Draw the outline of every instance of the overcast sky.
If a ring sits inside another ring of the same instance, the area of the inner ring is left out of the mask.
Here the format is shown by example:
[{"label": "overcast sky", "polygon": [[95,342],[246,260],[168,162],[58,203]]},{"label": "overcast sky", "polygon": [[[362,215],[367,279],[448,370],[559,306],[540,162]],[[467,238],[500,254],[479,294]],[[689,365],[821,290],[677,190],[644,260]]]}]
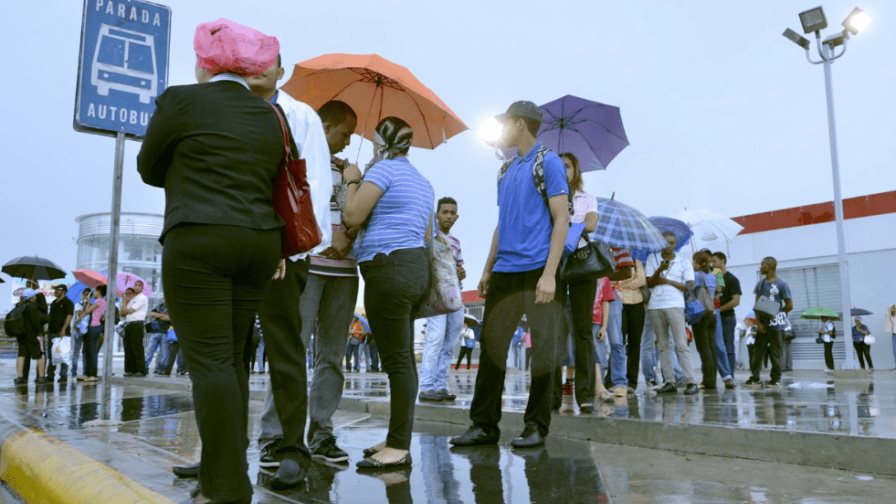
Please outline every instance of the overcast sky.
[{"label": "overcast sky", "polygon": [[[471,289],[479,278],[496,218],[494,181],[499,164],[474,133],[482,118],[502,112],[512,100],[528,99],[540,104],[569,93],[621,107],[630,145],[604,171],[585,175],[587,191],[631,204],[649,215],[671,215],[685,208],[704,208],[732,216],[830,200],[832,191],[822,68],[807,63],[801,49],[780,36],[785,26],[799,30],[798,12],[816,6],[816,0],[732,2],[706,0],[552,1],[303,1],[167,0],[173,11],[169,84],[193,83],[192,37],[196,24],[225,16],[279,37],[288,80],[293,63],[328,52],[377,53],[408,67],[472,128],[432,151],[412,150],[411,159],[433,183],[437,196],[452,195],[459,201],[461,217],[454,231],[463,243]],[[72,131],[72,122],[83,3],[77,0],[46,0],[42,2],[8,2],[0,19],[0,36],[7,76],[0,84],[3,122],[0,206],[3,217],[0,262],[28,253],[43,255],[70,269],[76,267],[76,215],[110,210],[114,139]],[[833,66],[845,198],[895,189],[896,87],[896,3],[882,0],[870,0],[861,4],[875,19],[868,30],[850,41],[848,54]],[[124,211],[162,213],[164,205],[163,191],[143,185],[134,166],[139,143],[127,142],[123,200]],[[827,1],[824,5],[830,24],[837,26],[855,5],[849,1]],[[355,141],[346,152],[364,163],[370,154]],[[0,285],[0,312],[8,306],[8,283]]]}]

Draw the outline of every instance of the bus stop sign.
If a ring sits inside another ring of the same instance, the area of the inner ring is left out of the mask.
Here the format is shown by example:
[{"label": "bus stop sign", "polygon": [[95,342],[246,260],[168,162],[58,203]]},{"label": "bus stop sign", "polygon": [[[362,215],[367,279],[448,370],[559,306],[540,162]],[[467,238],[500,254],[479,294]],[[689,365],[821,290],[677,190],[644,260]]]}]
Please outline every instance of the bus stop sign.
[{"label": "bus stop sign", "polygon": [[121,133],[138,138],[144,136],[150,118],[155,108],[155,99],[167,86],[171,12],[169,7],[140,0],[85,0],[74,121],[74,130],[113,135]]}]

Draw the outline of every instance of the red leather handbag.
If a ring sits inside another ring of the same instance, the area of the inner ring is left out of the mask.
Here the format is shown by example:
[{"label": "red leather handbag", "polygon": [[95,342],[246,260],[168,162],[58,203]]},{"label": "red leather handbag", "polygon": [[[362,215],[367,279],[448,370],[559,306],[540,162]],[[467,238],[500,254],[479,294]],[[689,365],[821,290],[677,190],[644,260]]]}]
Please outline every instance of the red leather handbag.
[{"label": "red leather handbag", "polygon": [[281,247],[283,258],[309,251],[321,243],[322,235],[314,215],[305,160],[295,156],[292,150],[291,135],[286,121],[279,107],[271,104],[280,123],[284,147],[284,153],[274,186],[273,199],[275,210],[284,222]]}]

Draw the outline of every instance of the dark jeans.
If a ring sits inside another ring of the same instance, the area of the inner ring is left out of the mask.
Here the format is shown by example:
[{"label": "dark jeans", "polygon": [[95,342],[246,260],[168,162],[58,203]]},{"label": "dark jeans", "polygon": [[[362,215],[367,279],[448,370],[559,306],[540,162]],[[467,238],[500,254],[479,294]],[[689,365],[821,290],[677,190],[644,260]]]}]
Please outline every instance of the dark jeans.
[{"label": "dark jeans", "polygon": [[563,304],[556,299],[551,303],[535,304],[535,288],[544,268],[526,272],[508,273],[493,273],[489,284],[480,343],[480,365],[476,380],[470,415],[473,424],[491,434],[499,434],[503,387],[506,371],[506,361],[510,343],[521,318],[525,313],[532,333],[531,364],[531,383],[528,403],[524,416],[526,427],[537,428],[543,437],[548,434],[551,418],[554,385],[558,379],[557,372],[559,361],[558,342],[563,326]]},{"label": "dark jeans", "polygon": [[83,338],[83,352],[84,376],[97,377],[99,343],[103,330],[103,326],[99,325],[89,327],[87,334]]},{"label": "dark jeans", "polygon": [[834,343],[833,341],[829,343],[823,343],[824,347],[824,356],[826,368],[829,370],[835,370],[835,364],[833,356],[833,347]]},{"label": "dark jeans", "polygon": [[169,375],[171,374],[174,364],[179,354],[179,344],[176,340],[170,343],[166,343],[168,346],[168,351],[167,360],[164,365],[163,370],[164,374]]},{"label": "dark jeans", "polygon": [[626,347],[626,355],[627,359],[626,374],[628,385],[634,388],[637,388],[640,360],[641,340],[644,328],[646,315],[645,304],[642,302],[635,304],[624,304],[622,314],[622,326],[623,340]]},{"label": "dark jeans", "polygon": [[345,368],[347,371],[351,371],[354,363],[354,370],[359,372],[360,368],[360,344],[351,344],[351,342],[347,342],[346,346],[345,357]]},{"label": "dark jeans", "polygon": [[196,421],[202,443],[200,482],[203,495],[215,501],[242,502],[251,499],[252,487],[247,472],[246,450],[248,445],[248,378],[243,357],[250,327],[277,266],[281,240],[279,230],[260,231],[242,227],[218,225],[180,225],[169,231],[163,248],[162,274],[168,308],[191,377]]},{"label": "dark jeans", "polygon": [[272,394],[283,434],[277,450],[278,454],[295,460],[306,469],[310,463],[310,452],[304,442],[304,437],[308,408],[308,396],[305,341],[301,336],[302,321],[299,312],[299,301],[308,278],[308,263],[304,261],[296,262],[287,260],[285,278],[271,283],[258,310],[259,317],[264,337],[265,351],[268,355]]},{"label": "dark jeans", "polygon": [[125,369],[125,373],[148,374],[145,363],[144,340],[144,323],[140,321],[134,321],[126,324],[124,328]]},{"label": "dark jeans", "polygon": [[732,310],[729,315],[723,314],[721,315],[723,339],[725,343],[726,351],[728,360],[732,374],[736,371],[736,357],[735,350],[736,346],[735,341],[735,332],[737,321],[737,319]]},{"label": "dark jeans", "polygon": [[414,313],[424,297],[429,287],[429,256],[425,248],[395,250],[390,255],[378,254],[372,260],[359,264],[365,283],[364,298],[371,330],[376,336],[383,370],[388,374],[390,385],[390,416],[386,447],[409,451],[414,417],[414,406],[418,389],[418,377],[413,349],[414,331]]},{"label": "dark jeans", "polygon": [[380,367],[380,359],[378,347],[371,334],[367,336],[366,343],[368,347],[368,351],[370,356],[370,367],[367,371],[379,371]]},{"label": "dark jeans", "polygon": [[706,389],[712,389],[716,388],[717,378],[717,372],[715,343],[715,333],[716,319],[714,314],[711,312],[695,325],[692,325],[692,329],[695,343],[701,359],[702,373],[703,377],[702,382]]},{"label": "dark jeans", "polygon": [[854,341],[853,344],[858,357],[858,359],[862,369],[866,368],[865,364],[866,360],[868,364],[868,368],[873,369],[873,365],[870,352],[870,346],[866,344],[862,341],[858,342]]},{"label": "dark jeans", "polygon": [[780,381],[782,369],[781,363],[783,338],[783,332],[776,328],[767,326],[764,332],[756,332],[756,340],[753,346],[754,350],[751,356],[751,373],[753,378],[759,380],[763,361],[767,354],[770,358],[771,362],[770,380],[775,381]]},{"label": "dark jeans", "polygon": [[[575,378],[575,395],[577,404],[592,404],[594,400],[595,362],[595,354],[592,333],[592,322],[593,308],[597,284],[595,280],[586,281],[568,284],[559,284],[560,292],[568,292],[568,308],[572,327],[567,328],[567,332],[572,339],[572,346],[574,358]],[[558,378],[555,382],[554,391],[554,406],[559,406],[561,390],[561,381],[558,372]]]}]

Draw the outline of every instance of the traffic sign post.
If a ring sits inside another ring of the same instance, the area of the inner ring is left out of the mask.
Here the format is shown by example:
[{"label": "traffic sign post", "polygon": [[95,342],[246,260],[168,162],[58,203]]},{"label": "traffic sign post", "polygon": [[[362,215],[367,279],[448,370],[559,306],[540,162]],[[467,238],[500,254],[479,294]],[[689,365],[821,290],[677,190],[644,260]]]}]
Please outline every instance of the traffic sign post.
[{"label": "traffic sign post", "polygon": [[155,107],[155,99],[167,86],[171,14],[170,7],[140,0],[85,0],[74,119],[74,127],[77,131],[116,136],[113,179],[110,247],[109,252],[103,376],[103,420],[111,420],[111,388],[112,350],[115,334],[115,304],[120,225],[123,166],[126,138],[138,139],[143,137]]},{"label": "traffic sign post", "polygon": [[155,106],[155,99],[167,86],[171,12],[169,7],[140,0],[85,0],[74,122],[75,130],[110,135],[122,132],[131,137],[139,138],[143,136]]}]

